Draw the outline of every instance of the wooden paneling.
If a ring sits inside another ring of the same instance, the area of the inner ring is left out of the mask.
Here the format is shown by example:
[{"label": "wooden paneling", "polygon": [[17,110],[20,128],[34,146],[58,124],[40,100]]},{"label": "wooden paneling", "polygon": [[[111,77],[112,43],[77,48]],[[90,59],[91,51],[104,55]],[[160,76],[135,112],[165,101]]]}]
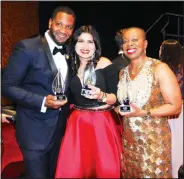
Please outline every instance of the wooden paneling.
[{"label": "wooden paneling", "polygon": [[[2,17],[1,20],[1,30],[2,34],[1,39],[2,44],[1,45],[1,55],[2,53],[1,66],[2,68],[6,66],[8,62],[8,58],[10,55],[12,51],[15,44],[19,41],[23,39],[28,38],[33,35],[39,33],[39,16],[38,9],[39,3],[38,1],[16,2],[3,1],[1,4]],[[2,103],[3,105],[7,104],[11,104],[11,101],[7,100],[4,98],[2,98]]]}]

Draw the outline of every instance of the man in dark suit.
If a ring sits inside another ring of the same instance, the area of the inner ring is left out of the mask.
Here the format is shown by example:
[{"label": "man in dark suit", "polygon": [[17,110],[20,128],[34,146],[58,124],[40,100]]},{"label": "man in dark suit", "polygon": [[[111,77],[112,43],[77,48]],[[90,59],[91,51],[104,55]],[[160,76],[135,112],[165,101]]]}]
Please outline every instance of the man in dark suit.
[{"label": "man in dark suit", "polygon": [[[69,48],[69,40],[73,32],[75,21],[75,14],[69,7],[59,7],[54,10],[51,18],[49,20],[49,30],[45,32],[44,39],[40,36],[20,41],[15,47],[10,57],[8,65],[2,79],[2,87],[3,95],[10,98],[11,100],[16,102],[17,106],[16,113],[16,134],[17,140],[23,155],[26,173],[26,176],[30,178],[52,178],[54,177],[58,153],[61,141],[64,134],[66,121],[69,112],[70,98],[70,93],[68,87],[71,77],[70,68],[68,63],[67,52]],[[58,101],[53,90],[52,85],[59,68],[61,72],[63,81],[62,82],[63,90],[68,100],[62,101]]]},{"label": "man in dark suit", "polygon": [[123,43],[122,35],[124,30],[125,29],[120,29],[122,30],[117,31],[115,38],[116,43],[118,46],[119,50],[118,55],[112,62],[117,68],[117,69],[121,70],[121,69],[126,67],[130,62],[130,61],[123,53],[122,47]]}]

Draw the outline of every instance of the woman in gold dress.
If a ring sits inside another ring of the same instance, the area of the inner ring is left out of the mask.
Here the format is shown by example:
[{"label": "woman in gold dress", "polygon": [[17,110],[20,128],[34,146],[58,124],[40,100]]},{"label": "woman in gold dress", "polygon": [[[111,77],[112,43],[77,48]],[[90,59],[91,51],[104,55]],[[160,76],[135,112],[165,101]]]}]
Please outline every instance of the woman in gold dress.
[{"label": "woman in gold dress", "polygon": [[168,65],[157,60],[146,56],[146,49],[148,44],[144,30],[136,27],[132,27],[125,30],[123,36],[123,51],[132,62],[124,69],[120,73],[120,80],[118,86],[118,92],[117,94],[119,102],[122,103],[128,97],[130,101],[131,112],[123,112],[119,110],[120,115],[123,116],[123,132],[124,132],[122,141],[123,145],[122,166],[122,178],[172,178],[171,161],[171,137],[170,130],[167,118],[168,115],[172,115],[180,113],[182,104],[180,89],[176,78],[172,71],[168,66]]}]

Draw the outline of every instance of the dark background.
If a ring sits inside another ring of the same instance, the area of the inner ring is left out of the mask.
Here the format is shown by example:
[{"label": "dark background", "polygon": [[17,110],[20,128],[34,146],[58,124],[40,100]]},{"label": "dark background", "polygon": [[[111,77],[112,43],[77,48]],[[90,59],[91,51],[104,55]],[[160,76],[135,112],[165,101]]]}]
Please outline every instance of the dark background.
[{"label": "dark background", "polygon": [[[179,1],[167,2],[148,2],[132,1],[128,2],[124,1],[103,2],[93,1],[59,1],[55,2],[39,2],[40,33],[43,34],[48,28],[48,21],[50,17],[53,10],[58,6],[67,6],[74,10],[77,17],[76,24],[76,29],[80,26],[89,24],[94,26],[98,32],[100,36],[102,48],[102,55],[111,59],[117,56],[118,48],[114,40],[115,35],[117,30],[127,27],[133,26],[137,26],[143,28],[146,32],[152,24],[164,13],[173,13],[177,14],[184,15],[184,3]],[[164,26],[168,19],[165,15],[147,34],[148,43],[147,55],[158,59],[158,53],[160,45],[163,40],[163,36],[161,30]],[[177,28],[178,18],[174,16],[169,16],[169,24],[166,29],[166,33],[173,34],[177,34],[178,30]],[[179,31],[180,35],[184,35],[184,18],[181,18]],[[172,38],[179,40],[182,45],[184,45],[184,38],[176,39],[176,37],[172,37],[166,36],[165,39]]]}]

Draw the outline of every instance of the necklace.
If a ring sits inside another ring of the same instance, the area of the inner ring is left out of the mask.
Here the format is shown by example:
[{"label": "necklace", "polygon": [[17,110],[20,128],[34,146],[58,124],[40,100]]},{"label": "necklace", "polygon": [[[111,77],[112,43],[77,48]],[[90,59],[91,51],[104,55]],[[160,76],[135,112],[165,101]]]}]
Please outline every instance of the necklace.
[{"label": "necklace", "polygon": [[135,67],[134,72],[133,70],[130,70],[130,68],[133,69],[132,68],[131,64],[129,69],[129,70],[132,75],[135,75],[137,70],[141,68],[146,60],[143,60],[140,64]]}]

